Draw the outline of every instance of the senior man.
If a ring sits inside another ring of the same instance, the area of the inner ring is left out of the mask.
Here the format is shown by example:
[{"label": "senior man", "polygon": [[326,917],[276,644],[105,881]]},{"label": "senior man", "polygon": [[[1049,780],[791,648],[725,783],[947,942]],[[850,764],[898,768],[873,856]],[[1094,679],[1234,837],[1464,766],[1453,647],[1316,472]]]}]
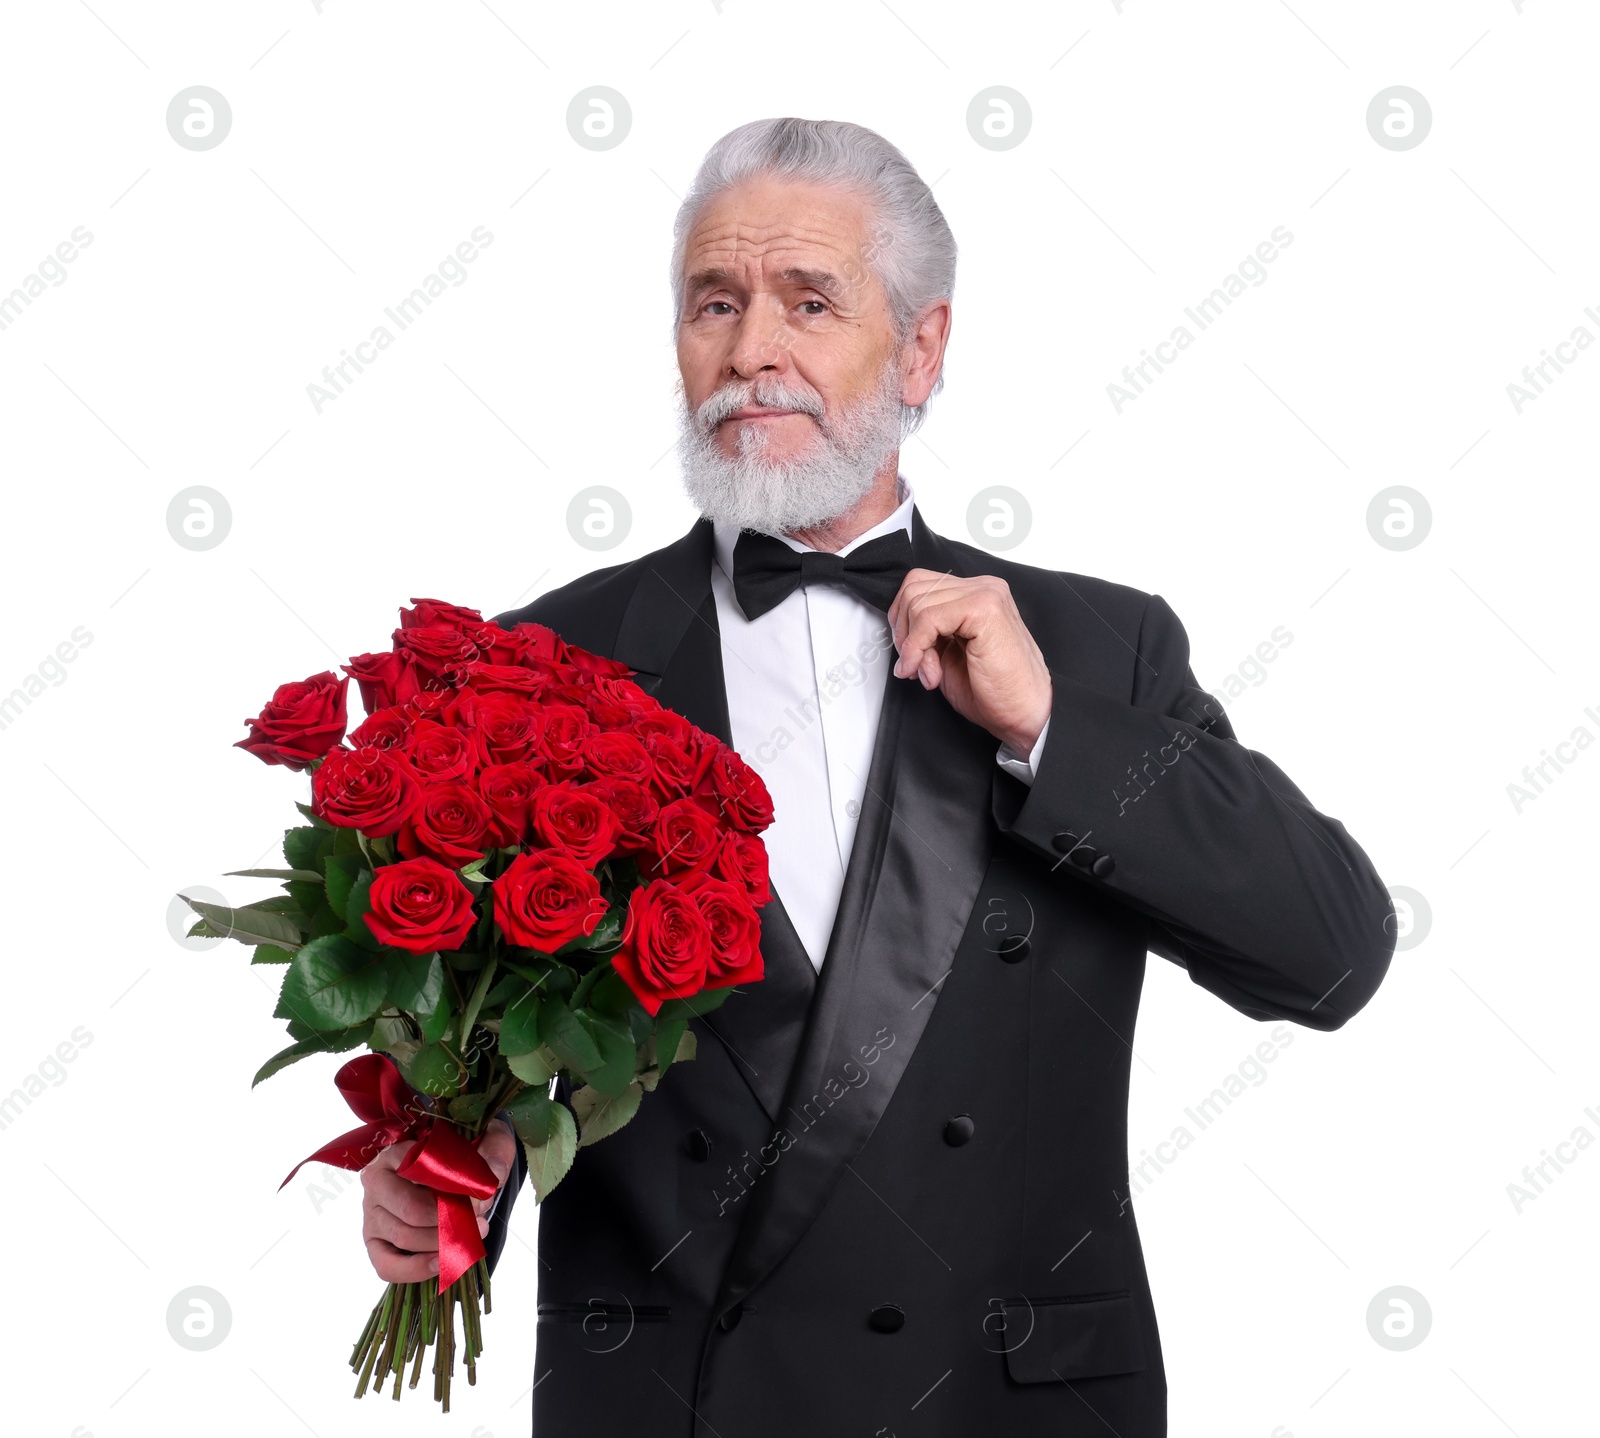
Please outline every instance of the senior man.
[{"label": "senior man", "polygon": [[[1147,951],[1183,966],[1195,982],[1248,1016],[1334,1030],[1372,998],[1393,952],[1390,899],[1364,852],[1268,759],[1239,745],[1219,705],[1195,685],[1184,630],[1162,598],[1100,580],[1005,561],[929,531],[899,470],[899,448],[937,390],[950,329],[956,245],[930,190],[895,146],[855,124],[777,118],[731,131],[708,154],[676,221],[672,275],[683,398],[682,467],[702,521],[665,549],[582,578],[509,615],[626,662],[660,700],[733,745],[764,774],[777,816],[767,835],[774,898],[761,912],[767,977],[695,1025],[700,1047],[623,1130],[583,1153],[541,1210],[534,1432],[544,1438],[594,1432],[728,1438],[861,1434],[1164,1435],[1166,1388],[1157,1325],[1128,1191],[1126,1113],[1132,1037]],[[416,1281],[435,1271],[431,1196],[398,1178],[391,1148],[365,1172],[365,1241],[381,1277]],[[483,1145],[504,1184],[483,1224],[497,1256],[525,1165],[500,1128]]]}]

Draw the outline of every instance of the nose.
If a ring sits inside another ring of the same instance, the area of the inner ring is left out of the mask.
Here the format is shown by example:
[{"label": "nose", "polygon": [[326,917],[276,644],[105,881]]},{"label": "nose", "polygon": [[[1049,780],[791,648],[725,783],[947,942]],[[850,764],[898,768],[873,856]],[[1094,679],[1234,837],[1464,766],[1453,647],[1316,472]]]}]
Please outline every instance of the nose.
[{"label": "nose", "polygon": [[728,359],[728,375],[750,380],[763,373],[783,375],[790,370],[789,337],[783,322],[783,313],[781,304],[769,305],[758,301],[748,306],[740,318]]}]

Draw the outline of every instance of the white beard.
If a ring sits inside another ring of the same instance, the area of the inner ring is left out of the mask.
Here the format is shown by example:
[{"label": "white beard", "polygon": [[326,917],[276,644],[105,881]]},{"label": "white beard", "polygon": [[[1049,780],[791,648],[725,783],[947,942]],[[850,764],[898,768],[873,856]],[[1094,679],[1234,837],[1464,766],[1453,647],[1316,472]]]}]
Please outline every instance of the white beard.
[{"label": "white beard", "polygon": [[[876,389],[834,421],[827,419],[821,399],[811,388],[794,388],[771,376],[727,383],[693,411],[686,401],[680,415],[679,452],[685,490],[704,517],[739,528],[777,535],[818,527],[846,513],[869,493],[880,469],[903,441],[906,408],[899,394],[898,365],[887,363]],[[716,441],[718,423],[748,404],[797,410],[812,415],[819,432],[804,455],[778,460],[768,456],[769,437],[761,425],[743,427],[736,456],[727,456]]]}]

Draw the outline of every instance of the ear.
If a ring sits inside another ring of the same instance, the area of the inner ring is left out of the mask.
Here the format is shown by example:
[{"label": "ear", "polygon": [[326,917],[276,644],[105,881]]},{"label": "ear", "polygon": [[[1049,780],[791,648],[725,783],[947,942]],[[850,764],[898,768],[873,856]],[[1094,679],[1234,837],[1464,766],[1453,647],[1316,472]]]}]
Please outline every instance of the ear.
[{"label": "ear", "polygon": [[941,371],[952,320],[951,302],[943,298],[927,308],[903,346],[902,357],[907,367],[902,386],[901,400],[907,407],[915,407],[924,403],[929,397]]}]

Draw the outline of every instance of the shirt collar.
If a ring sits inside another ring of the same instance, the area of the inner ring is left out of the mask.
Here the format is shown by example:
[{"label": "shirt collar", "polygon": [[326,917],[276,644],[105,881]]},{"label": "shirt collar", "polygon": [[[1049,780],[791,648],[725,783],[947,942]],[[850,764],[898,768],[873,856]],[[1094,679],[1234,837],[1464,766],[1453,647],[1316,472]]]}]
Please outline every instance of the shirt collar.
[{"label": "shirt collar", "polygon": [[[911,487],[903,475],[897,475],[898,506],[889,516],[842,547],[838,552],[841,557],[873,539],[901,530],[911,535],[914,497]],[[741,530],[720,521],[714,523],[714,551],[716,564],[731,579],[734,571],[733,551]],[[786,535],[778,536],[795,551],[805,552],[813,548]]]}]

